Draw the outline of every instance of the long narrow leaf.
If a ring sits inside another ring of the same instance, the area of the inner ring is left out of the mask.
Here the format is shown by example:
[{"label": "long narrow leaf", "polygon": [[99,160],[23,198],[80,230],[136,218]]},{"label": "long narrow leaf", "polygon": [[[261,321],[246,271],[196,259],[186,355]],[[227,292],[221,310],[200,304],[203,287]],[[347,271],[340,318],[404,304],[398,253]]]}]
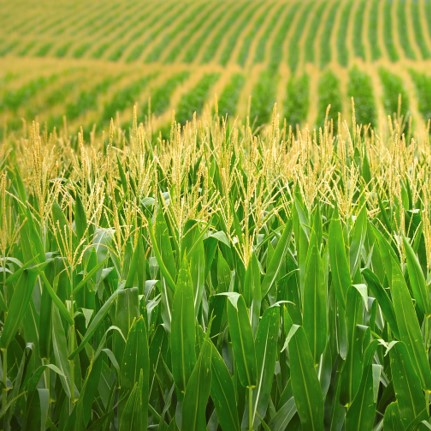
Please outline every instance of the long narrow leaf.
[{"label": "long narrow leaf", "polygon": [[323,398],[320,385],[314,365],[314,361],[304,329],[297,325],[293,325],[287,338],[287,344],[288,348],[291,372],[291,379],[293,395],[303,429],[310,430],[323,430],[323,423],[324,411]]}]

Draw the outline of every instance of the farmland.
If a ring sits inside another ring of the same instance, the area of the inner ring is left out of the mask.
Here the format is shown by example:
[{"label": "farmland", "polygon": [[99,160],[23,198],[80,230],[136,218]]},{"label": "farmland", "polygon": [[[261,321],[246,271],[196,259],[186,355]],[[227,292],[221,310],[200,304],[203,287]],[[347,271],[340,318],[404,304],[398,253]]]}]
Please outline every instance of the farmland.
[{"label": "farmland", "polygon": [[[365,120],[377,127],[387,125],[386,116],[399,112],[387,91],[388,73],[392,74],[402,95],[402,112],[411,119],[418,131],[423,132],[430,117],[421,98],[429,98],[429,84],[424,95],[422,86],[429,77],[431,46],[431,23],[430,6],[428,0],[364,1],[353,2],[340,0],[295,2],[269,1],[263,3],[244,1],[185,1],[182,8],[177,2],[127,4],[119,1],[94,1],[91,6],[82,1],[75,2],[44,0],[29,8],[25,0],[11,3],[3,1],[0,56],[1,125],[10,131],[19,130],[23,119],[30,121],[36,117],[50,128],[63,126],[63,116],[72,105],[75,109],[68,122],[69,129],[76,131],[82,125],[87,132],[96,124],[99,131],[108,127],[110,118],[118,116],[119,124],[129,127],[132,106],[135,102],[142,106],[140,121],[152,111],[154,129],[170,125],[173,111],[178,111],[181,124],[191,118],[193,111],[214,110],[216,101],[220,101],[219,114],[244,119],[249,115],[251,123],[258,127],[268,122],[273,105],[277,102],[280,112],[289,112],[287,124],[313,127],[322,124],[322,107],[318,100],[325,100],[325,87],[318,84],[334,73],[339,83],[339,96],[331,115],[336,119],[338,111],[350,118],[351,96],[365,99],[373,106]],[[311,84],[301,92],[302,105],[299,112],[292,112],[289,83],[300,78]],[[352,92],[359,72],[373,90],[363,95]],[[162,103],[158,101],[163,84],[168,79],[170,85]],[[190,93],[202,93],[200,102],[196,106]],[[152,74],[154,78],[141,83],[142,74]],[[227,102],[227,93],[233,94]]]},{"label": "farmland", "polygon": [[232,1],[204,0],[149,2],[42,0],[36,3],[0,1],[0,429],[5,430],[185,430],[305,430],[431,430],[431,304],[430,289],[431,277],[431,0]]}]

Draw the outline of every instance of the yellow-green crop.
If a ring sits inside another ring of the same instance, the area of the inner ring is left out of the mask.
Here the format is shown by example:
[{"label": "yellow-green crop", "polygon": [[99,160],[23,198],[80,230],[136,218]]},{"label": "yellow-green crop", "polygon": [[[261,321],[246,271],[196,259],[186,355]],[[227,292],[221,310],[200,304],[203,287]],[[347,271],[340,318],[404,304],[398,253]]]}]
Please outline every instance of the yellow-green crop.
[{"label": "yellow-green crop", "polygon": [[409,141],[400,134],[402,126],[392,125],[392,132],[383,138],[360,128],[350,129],[340,119],[335,136],[329,123],[319,131],[298,130],[295,135],[280,127],[275,111],[271,126],[255,136],[247,124],[227,124],[221,118],[202,117],[182,127],[173,123],[169,142],[155,138],[150,124],[134,124],[128,134],[112,125],[106,136],[94,135],[88,143],[81,136],[42,133],[34,122],[21,137],[6,137],[1,147],[0,206],[0,308],[1,386],[0,415],[3,430],[73,430],[96,429],[266,430],[381,429],[411,430],[430,427],[429,394],[431,390],[429,281],[431,260],[430,194],[431,150],[427,135]]}]

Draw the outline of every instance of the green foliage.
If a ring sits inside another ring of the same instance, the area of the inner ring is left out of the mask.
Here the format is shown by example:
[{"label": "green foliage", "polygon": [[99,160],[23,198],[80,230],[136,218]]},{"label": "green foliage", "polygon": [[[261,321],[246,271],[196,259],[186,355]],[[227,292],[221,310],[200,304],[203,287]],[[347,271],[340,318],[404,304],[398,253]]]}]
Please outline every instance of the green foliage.
[{"label": "green foliage", "polygon": [[137,100],[140,94],[145,88],[151,80],[153,80],[156,76],[155,72],[152,74],[146,75],[142,78],[125,87],[113,95],[112,99],[109,102],[105,104],[102,115],[102,121],[107,122],[114,118],[115,118],[117,112],[120,112],[127,108],[132,107]]},{"label": "green foliage", "polygon": [[397,5],[397,11],[396,9],[398,24],[398,30],[400,43],[405,55],[409,59],[415,59],[415,54],[410,42],[409,37],[407,17],[407,8],[411,8],[411,5],[405,1],[399,1]]},{"label": "green foliage", "polygon": [[348,94],[354,99],[356,123],[365,125],[369,124],[374,127],[377,121],[376,114],[376,109],[372,84],[371,79],[368,75],[357,68],[350,69],[349,75]]},{"label": "green foliage", "polygon": [[431,119],[431,100],[429,96],[431,93],[431,77],[422,73],[412,70],[410,70],[410,73],[414,82],[416,90],[416,96],[418,100],[418,107],[420,112],[425,120],[427,121]]},{"label": "green foliage", "polygon": [[360,0],[360,4],[357,8],[356,13],[353,24],[353,45],[355,56],[364,60],[365,60],[365,48],[363,40],[364,19],[365,11],[365,0]]},{"label": "green foliage", "polygon": [[[198,19],[195,18],[193,22],[192,21],[185,21],[185,23],[180,30],[182,31],[183,35],[179,38],[177,42],[168,52],[164,61],[167,63],[172,63],[176,61],[181,54],[183,50],[183,48],[189,41],[202,27],[202,16],[198,16]],[[204,14],[205,18],[210,17],[214,17],[214,15],[217,15],[217,10],[216,4],[208,4],[212,7],[208,10],[205,8],[199,8]],[[166,51],[166,43],[163,43],[162,49]],[[192,25],[189,23],[195,23]]]},{"label": "green foliage", "polygon": [[144,34],[142,28],[140,34],[141,35],[145,34],[144,38],[136,39],[140,41],[132,47],[133,48],[124,60],[128,63],[130,63],[137,60],[151,43],[165,28],[169,28],[170,25],[184,13],[185,13],[187,9],[179,7],[182,5],[178,4],[170,8],[168,12],[163,8],[157,12],[157,14],[152,22],[153,24],[150,30],[146,28]]},{"label": "green foliage", "polygon": [[336,14],[340,6],[336,3],[329,9],[329,12],[325,21],[324,30],[323,35],[325,36],[321,38],[320,49],[320,59],[319,63],[321,68],[324,68],[331,60],[331,43],[330,43],[332,31],[333,31]]},{"label": "green foliage", "polygon": [[187,93],[183,95],[178,105],[176,112],[176,120],[183,125],[186,121],[191,119],[194,113],[200,114],[209,95],[210,90],[217,81],[219,77],[219,73],[209,73],[204,75],[196,85]]},{"label": "green foliage", "polygon": [[379,8],[380,0],[371,0],[371,6],[369,16],[368,36],[369,44],[371,52],[371,57],[373,61],[378,60],[382,54],[378,42],[379,38],[378,34],[379,24]]},{"label": "green foliage", "polygon": [[237,110],[237,106],[240,94],[245,83],[245,78],[243,74],[238,73],[234,74],[229,82],[224,88],[223,92],[222,92],[218,101],[218,111],[221,116],[235,117]]},{"label": "green foliage", "polygon": [[264,23],[267,16],[266,12],[261,12],[253,21],[253,26],[246,35],[242,38],[242,42],[241,47],[238,54],[237,62],[240,66],[244,66],[248,58],[251,45],[255,37],[256,33],[258,33]]},{"label": "green foliage", "polygon": [[383,24],[384,40],[388,56],[389,56],[390,60],[394,62],[399,60],[399,55],[394,44],[393,24],[392,15],[392,8],[394,3],[391,1],[384,1],[384,9]]},{"label": "green foliage", "polygon": [[[151,113],[155,115],[159,115],[166,111],[169,107],[170,101],[173,93],[183,82],[187,80],[190,74],[186,71],[187,72],[181,72],[173,76],[165,81],[162,86],[155,88],[151,93]],[[150,105],[148,101],[142,105],[141,112],[141,117],[143,118],[147,115]]]},{"label": "green foliage", "polygon": [[[171,131],[175,141],[162,145],[156,140],[140,145],[124,139],[124,132],[112,132],[110,146],[97,137],[91,149],[84,144],[74,149],[63,135],[52,147],[52,137],[41,136],[36,127],[26,140],[7,138],[0,164],[5,169],[0,179],[0,218],[2,222],[0,277],[1,416],[3,429],[168,429],[274,430],[375,429],[415,430],[430,423],[428,396],[431,386],[429,331],[429,249],[421,248],[427,232],[418,227],[426,220],[430,205],[417,193],[427,185],[422,173],[430,168],[429,146],[422,146],[423,153],[399,152],[399,164],[388,163],[383,173],[377,162],[387,150],[365,135],[352,142],[352,130],[311,140],[307,131],[285,137],[275,124],[271,133],[254,137],[244,124],[227,130],[224,122],[207,120]],[[294,172],[278,160],[295,160],[301,170]],[[52,165],[50,172],[27,167],[42,162]],[[397,224],[402,216],[407,225],[401,236]],[[370,193],[364,195],[364,180]],[[400,183],[392,183],[395,172]]]},{"label": "green foliage", "polygon": [[185,15],[180,18],[176,20],[175,24],[172,29],[164,33],[163,37],[158,44],[154,45],[152,49],[145,58],[145,62],[151,63],[157,61],[164,50],[166,46],[171,40],[175,40],[180,31],[184,29],[190,22],[194,22],[196,18],[202,19],[200,16],[202,9],[206,10],[199,4],[194,6],[192,6],[186,9]]},{"label": "green foliage", "polygon": [[274,41],[270,52],[268,64],[268,68],[274,73],[278,70],[278,68],[283,56],[283,51],[284,41],[289,30],[292,24],[294,18],[298,11],[298,8],[290,6],[280,27],[278,31],[275,35]]},{"label": "green foliage", "polygon": [[55,74],[50,76],[42,76],[29,81],[25,84],[15,90],[6,90],[2,97],[2,100],[0,100],[0,111],[4,111],[9,110],[15,113],[20,108],[39,92],[53,83],[59,78],[59,74]]},{"label": "green foliage", "polygon": [[420,6],[419,2],[415,1],[410,4],[412,15],[413,21],[413,29],[415,37],[415,42],[418,46],[420,50],[423,59],[428,59],[431,55],[430,49],[426,43],[425,35],[426,31],[423,27],[421,21],[420,14],[421,16]]},{"label": "green foliage", "polygon": [[310,26],[305,42],[305,62],[315,63],[316,55],[314,48],[314,44],[316,39],[319,26],[322,23],[321,16],[323,13],[326,6],[323,2],[315,5],[315,9],[313,13],[313,17],[311,21]]},{"label": "green foliage", "polygon": [[325,120],[328,106],[331,105],[331,108],[327,117],[328,120],[332,122],[335,131],[337,131],[338,125],[338,116],[342,111],[342,97],[340,91],[340,84],[335,74],[328,70],[323,74],[321,76],[319,80],[318,91],[319,98],[318,99],[318,112],[317,123],[318,127],[323,127]]},{"label": "green foliage", "polygon": [[65,114],[68,120],[74,120],[80,116],[93,109],[97,108],[98,97],[103,94],[106,93],[109,88],[110,84],[114,81],[114,78],[109,77],[96,84],[94,87],[87,91],[83,91],[74,102],[67,103],[65,110]]},{"label": "green foliage", "polygon": [[352,2],[346,2],[343,9],[340,20],[340,26],[339,30],[337,34],[337,59],[340,65],[344,67],[348,66],[349,54],[347,44],[348,26],[353,4]]},{"label": "green foliage", "polygon": [[268,70],[264,70],[259,76],[259,78],[252,91],[251,103],[250,118],[251,122],[257,126],[264,124],[269,122],[275,102],[275,87],[276,83],[274,74]]},{"label": "green foliage", "polygon": [[380,78],[383,85],[384,95],[383,103],[386,113],[390,115],[402,115],[405,119],[409,112],[409,100],[408,95],[403,85],[403,82],[401,78],[382,68],[379,71]]},{"label": "green foliage", "polygon": [[285,7],[283,4],[278,6],[273,6],[277,9],[266,26],[265,30],[262,36],[259,40],[256,47],[254,59],[254,64],[259,63],[263,63],[265,59],[267,51],[268,40],[282,12]]},{"label": "green foliage", "polygon": [[287,124],[294,126],[299,125],[304,122],[307,116],[308,112],[310,96],[309,95],[309,76],[305,74],[298,77],[293,77],[288,81],[287,88],[287,94],[284,109]]},{"label": "green foliage", "polygon": [[232,48],[238,41],[242,34],[244,30],[255,15],[258,10],[260,16],[264,15],[261,10],[262,8],[262,4],[259,9],[259,4],[247,8],[247,12],[236,24],[233,32],[230,33],[228,38],[226,38],[224,50],[221,52],[219,61],[221,65],[226,66],[229,61],[231,57],[232,52]]},{"label": "green foliage", "polygon": [[287,61],[290,68],[292,72],[295,72],[299,61],[300,51],[298,47],[303,31],[303,29],[306,24],[309,15],[312,8],[312,4],[310,3],[303,9],[300,17],[297,23],[294,34],[291,37],[287,53],[288,57]]},{"label": "green foliage", "polygon": [[[234,7],[230,8],[223,18],[223,23],[218,30],[211,39],[204,52],[202,56],[202,63],[208,63],[214,60],[214,57],[223,40],[225,35],[229,32],[235,22],[240,18],[242,14],[246,13],[248,8],[244,8],[241,4],[239,7]],[[189,63],[193,61],[197,52],[188,51],[185,57],[185,61]]]}]

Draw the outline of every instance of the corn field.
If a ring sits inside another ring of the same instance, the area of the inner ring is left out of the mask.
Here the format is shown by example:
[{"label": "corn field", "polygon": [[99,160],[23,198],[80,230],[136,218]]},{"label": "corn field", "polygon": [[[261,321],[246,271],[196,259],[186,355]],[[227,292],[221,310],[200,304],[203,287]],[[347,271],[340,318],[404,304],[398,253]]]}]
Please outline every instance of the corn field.
[{"label": "corn field", "polygon": [[211,116],[196,118],[185,126],[172,123],[169,142],[154,138],[151,123],[137,124],[136,111],[129,134],[116,127],[113,121],[106,135],[74,136],[46,132],[36,123],[29,125],[20,138],[6,138],[1,146],[0,209],[1,422],[3,430],[147,430],[407,430],[430,429],[430,319],[431,213],[430,209],[431,151],[428,135],[410,140],[400,133],[401,125],[389,124],[390,133],[383,137],[339,120],[336,135],[330,121],[318,132],[280,127],[277,111],[273,111],[271,125],[257,136],[248,123],[227,123],[223,118]]},{"label": "corn field", "polygon": [[[356,112],[358,122],[383,129],[387,124],[387,116],[401,115],[421,133],[425,131],[431,118],[431,0],[264,0],[222,0],[143,1],[95,0],[91,3],[67,0],[39,0],[36,5],[26,0],[0,1],[0,137],[22,130],[22,118],[29,122],[36,119],[50,128],[63,128],[65,115],[70,133],[76,134],[82,125],[87,138],[95,125],[101,130],[108,130],[111,117],[117,118],[120,127],[128,128],[134,102],[139,104],[139,118],[152,115],[151,123],[168,138],[173,110],[178,121],[184,124],[194,114],[218,108],[220,115],[245,120],[248,115],[255,129],[270,122],[272,108],[275,102],[291,126],[323,127],[326,108],[331,103],[331,117],[336,125],[339,112],[350,119],[352,96],[364,110]],[[303,100],[300,107],[291,101]]]},{"label": "corn field", "polygon": [[142,1],[0,0],[0,430],[61,431],[101,430],[220,431],[346,430],[431,430],[431,188],[431,0],[190,0]]}]

